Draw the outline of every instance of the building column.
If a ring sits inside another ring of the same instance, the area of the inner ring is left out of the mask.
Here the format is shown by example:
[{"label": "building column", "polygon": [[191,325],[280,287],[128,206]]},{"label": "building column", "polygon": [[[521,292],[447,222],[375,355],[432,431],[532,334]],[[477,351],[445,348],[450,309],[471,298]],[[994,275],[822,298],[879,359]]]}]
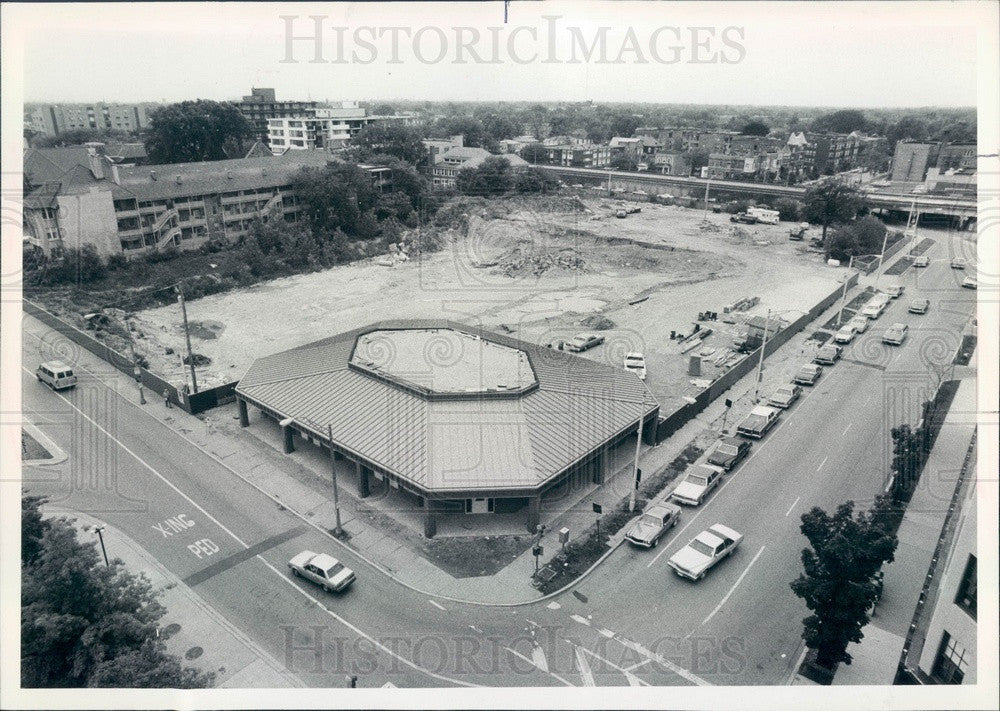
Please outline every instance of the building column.
[{"label": "building column", "polygon": [[246,401],[241,398],[237,398],[240,427],[246,428],[249,424],[248,407]]},{"label": "building column", "polygon": [[367,498],[370,494],[370,470],[359,462],[355,461],[355,468],[358,482],[359,496],[361,498]]},{"label": "building column", "polygon": [[659,411],[653,413],[644,423],[643,436],[643,442],[648,445],[651,446],[656,444],[659,418]]},{"label": "building column", "polygon": [[604,482],[605,471],[609,455],[608,450],[608,445],[604,445],[597,456],[594,461],[592,483],[598,485],[602,485]]},{"label": "building column", "polygon": [[289,454],[294,451],[294,441],[293,443],[294,431],[290,425],[291,424],[280,424],[283,435],[283,449],[284,453]]},{"label": "building column", "polygon": [[425,499],[424,535],[427,538],[432,538],[436,535],[437,521],[436,507],[434,505],[434,501],[430,499]]},{"label": "building column", "polygon": [[528,504],[526,518],[526,523],[527,531],[532,534],[536,533],[540,520],[540,507],[541,495],[537,495],[528,497]]}]

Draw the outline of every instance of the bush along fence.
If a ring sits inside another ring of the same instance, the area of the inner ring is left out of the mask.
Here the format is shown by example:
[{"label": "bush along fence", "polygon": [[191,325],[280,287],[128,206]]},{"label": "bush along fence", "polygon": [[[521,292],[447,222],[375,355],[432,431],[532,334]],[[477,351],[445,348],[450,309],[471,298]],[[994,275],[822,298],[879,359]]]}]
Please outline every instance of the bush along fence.
[{"label": "bush along fence", "polygon": [[[694,402],[685,404],[673,412],[659,420],[657,431],[657,443],[664,441],[706,408],[712,402],[729,389],[742,378],[756,368],[760,351],[760,346],[739,361],[731,368],[694,397]],[[765,359],[773,353],[840,299],[844,287],[839,287],[816,304],[805,314],[769,338],[763,346]],[[858,278],[855,272],[848,280],[848,288],[856,286]]]},{"label": "bush along fence", "polygon": [[[143,367],[136,365],[130,357],[118,352],[95,338],[69,324],[36,304],[24,299],[22,302],[24,311],[59,333],[67,339],[89,351],[128,376],[135,379],[151,391],[151,397],[158,400],[165,397],[171,403],[192,414],[196,414],[225,403],[235,399],[235,381],[191,394],[180,391],[173,385],[161,377]],[[54,353],[54,357],[59,357],[57,348]]]}]

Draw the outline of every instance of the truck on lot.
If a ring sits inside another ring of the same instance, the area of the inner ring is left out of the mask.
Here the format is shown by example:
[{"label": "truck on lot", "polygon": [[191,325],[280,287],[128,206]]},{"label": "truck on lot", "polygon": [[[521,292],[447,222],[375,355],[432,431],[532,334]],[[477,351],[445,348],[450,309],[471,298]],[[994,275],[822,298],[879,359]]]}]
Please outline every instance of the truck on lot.
[{"label": "truck on lot", "polygon": [[776,210],[758,207],[749,207],[746,212],[746,214],[753,217],[759,222],[763,224],[779,224],[779,212]]},{"label": "truck on lot", "polygon": [[761,405],[753,408],[750,413],[737,428],[737,433],[744,436],[757,439],[761,439],[771,427],[775,425],[780,415],[780,410],[769,406]]}]

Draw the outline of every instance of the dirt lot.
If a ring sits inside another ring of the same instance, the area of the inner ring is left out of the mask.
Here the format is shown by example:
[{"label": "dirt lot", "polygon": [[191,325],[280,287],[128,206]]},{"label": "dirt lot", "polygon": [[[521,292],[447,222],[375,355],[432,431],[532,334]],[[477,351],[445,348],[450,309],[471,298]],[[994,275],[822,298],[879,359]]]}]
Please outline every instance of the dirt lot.
[{"label": "dirt lot", "polygon": [[[382,319],[443,317],[507,332],[530,342],[547,343],[601,327],[607,342],[583,355],[619,366],[625,351],[641,351],[646,355],[649,387],[668,410],[670,400],[697,391],[687,374],[688,355],[669,336],[671,330],[690,333],[700,311],[716,311],[722,318],[725,306],[747,296],[761,300],[747,315],[764,314],[769,307],[791,321],[834,288],[843,270],[829,268],[805,243],[788,241],[788,225],[732,225],[725,214],[710,214],[704,224],[702,210],[643,204],[641,212],[622,219],[613,217],[614,202],[600,199],[549,199],[542,201],[511,200],[473,207],[467,235],[456,236],[442,251],[396,262],[381,258],[274,281],[251,288],[188,302],[193,350],[212,359],[212,365],[199,368],[199,385],[211,385],[239,378],[256,358]],[[135,321],[146,337],[138,340],[153,369],[182,384],[180,357],[184,344],[179,308],[169,306],[139,313]],[[729,347],[740,327],[720,321],[702,323],[716,332],[691,353]],[[702,377],[709,379],[720,373],[708,356]]]}]

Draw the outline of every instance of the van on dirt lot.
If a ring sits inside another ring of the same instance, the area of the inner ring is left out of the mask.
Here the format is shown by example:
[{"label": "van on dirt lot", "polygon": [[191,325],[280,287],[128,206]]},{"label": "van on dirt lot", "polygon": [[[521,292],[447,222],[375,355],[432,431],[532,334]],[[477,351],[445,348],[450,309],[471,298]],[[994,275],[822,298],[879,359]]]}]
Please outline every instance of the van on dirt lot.
[{"label": "van on dirt lot", "polygon": [[70,366],[61,361],[48,361],[39,365],[36,371],[36,377],[39,381],[47,384],[54,390],[60,390],[75,387],[77,383],[77,378]]}]

